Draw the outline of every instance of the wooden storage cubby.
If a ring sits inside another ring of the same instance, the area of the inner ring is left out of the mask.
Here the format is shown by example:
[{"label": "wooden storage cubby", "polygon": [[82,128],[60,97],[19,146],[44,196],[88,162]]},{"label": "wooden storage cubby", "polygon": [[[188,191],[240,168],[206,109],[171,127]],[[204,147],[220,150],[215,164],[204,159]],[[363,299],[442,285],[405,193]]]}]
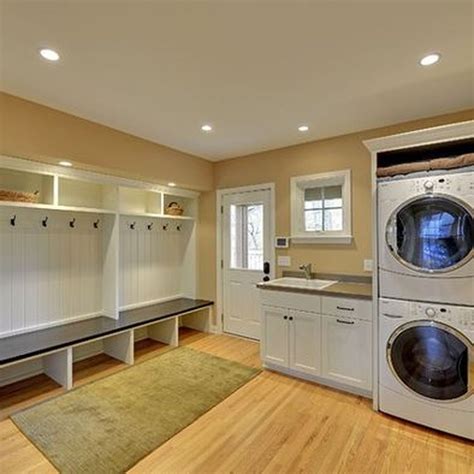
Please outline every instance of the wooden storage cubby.
[{"label": "wooden storage cubby", "polygon": [[58,177],[58,205],[76,208],[99,209],[106,211],[117,211],[117,187],[110,185],[69,178]]},{"label": "wooden storage cubby", "polygon": [[[38,204],[50,205],[54,204],[54,177],[50,175],[35,173],[9,169],[0,169],[0,189],[4,190],[13,191],[32,193],[38,192]],[[0,201],[1,205],[7,205],[8,201]],[[19,206],[25,203],[17,203]]]},{"label": "wooden storage cubby", "polygon": [[145,189],[121,187],[119,191],[120,201],[120,213],[126,215],[162,214],[162,193],[153,191],[143,190]]}]

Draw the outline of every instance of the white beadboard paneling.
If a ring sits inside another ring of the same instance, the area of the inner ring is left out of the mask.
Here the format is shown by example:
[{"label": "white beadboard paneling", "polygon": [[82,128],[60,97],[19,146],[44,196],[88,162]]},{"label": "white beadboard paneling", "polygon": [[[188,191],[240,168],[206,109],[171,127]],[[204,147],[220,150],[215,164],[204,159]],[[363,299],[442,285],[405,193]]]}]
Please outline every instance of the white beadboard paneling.
[{"label": "white beadboard paneling", "polygon": [[[102,268],[103,264],[102,231],[93,227],[93,222],[99,217],[94,214],[71,213],[33,209],[16,209],[0,208],[0,272],[2,309],[0,320],[0,335],[14,333],[76,319],[86,315],[99,314],[102,310]],[[45,229],[40,222],[48,215],[48,224]],[[10,219],[16,214],[16,226],[10,226]],[[76,219],[74,228],[69,227],[69,221]]]},{"label": "white beadboard paneling", "polygon": [[[182,282],[186,279],[182,276],[187,272],[193,272],[184,263],[194,225],[193,221],[176,221],[159,218],[154,218],[134,216],[121,216],[120,221],[120,307],[123,308],[148,302],[152,302],[183,294],[184,290]],[[151,229],[147,229],[149,224],[153,224]],[[135,224],[135,229],[131,228],[131,224]]]}]

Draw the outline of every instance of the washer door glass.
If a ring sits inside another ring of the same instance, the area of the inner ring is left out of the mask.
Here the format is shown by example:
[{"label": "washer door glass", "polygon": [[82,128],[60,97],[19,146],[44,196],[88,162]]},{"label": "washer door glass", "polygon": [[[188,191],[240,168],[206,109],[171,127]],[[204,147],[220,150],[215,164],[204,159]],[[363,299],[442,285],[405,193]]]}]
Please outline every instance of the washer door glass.
[{"label": "washer door glass", "polygon": [[433,195],[420,198],[409,203],[400,209],[390,220],[387,230],[387,241],[390,249],[399,260],[411,267],[424,271],[443,271],[460,265],[469,258],[473,247],[474,235],[473,217],[468,210],[458,203],[447,198]]},{"label": "washer door glass", "polygon": [[435,400],[452,400],[463,396],[468,392],[469,348],[463,340],[455,335],[454,331],[440,324],[427,322],[423,326],[418,322],[401,331],[388,345],[388,356],[390,365],[398,379],[410,389],[420,395]]}]

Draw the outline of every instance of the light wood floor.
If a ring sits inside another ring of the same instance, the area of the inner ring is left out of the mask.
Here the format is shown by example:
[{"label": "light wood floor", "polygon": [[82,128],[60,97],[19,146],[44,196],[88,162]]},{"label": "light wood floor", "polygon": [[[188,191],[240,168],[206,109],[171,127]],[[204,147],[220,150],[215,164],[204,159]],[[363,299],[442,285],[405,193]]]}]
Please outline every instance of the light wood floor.
[{"label": "light wood floor", "polygon": [[[321,473],[425,473],[474,474],[474,449],[468,442],[374,412],[368,400],[274,373],[265,371],[195,422],[153,452],[132,469],[132,473]],[[43,376],[0,390],[0,473],[47,473],[56,471],[37,449],[21,434],[7,416],[14,411],[62,392],[58,387]],[[259,366],[258,345],[248,341],[221,335],[205,335],[191,331],[185,331],[183,343],[195,349],[254,366]],[[123,365],[105,356],[78,363],[75,370],[79,385],[123,369]],[[142,361],[167,349],[158,343],[143,340],[138,348],[137,361]]]}]

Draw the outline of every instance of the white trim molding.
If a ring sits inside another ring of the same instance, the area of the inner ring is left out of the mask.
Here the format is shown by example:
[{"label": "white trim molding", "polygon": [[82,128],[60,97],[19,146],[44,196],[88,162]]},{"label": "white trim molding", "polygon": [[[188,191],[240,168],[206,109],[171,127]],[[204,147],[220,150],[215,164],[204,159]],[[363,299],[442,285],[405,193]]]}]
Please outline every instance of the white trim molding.
[{"label": "white trim molding", "polygon": [[[310,244],[314,243],[323,244],[350,244],[352,241],[352,221],[351,198],[351,170],[347,169],[332,172],[292,177],[290,181],[291,193],[291,242],[297,244]],[[343,227],[342,231],[306,231],[304,220],[304,193],[307,188],[333,186],[336,185],[342,185]]]}]

